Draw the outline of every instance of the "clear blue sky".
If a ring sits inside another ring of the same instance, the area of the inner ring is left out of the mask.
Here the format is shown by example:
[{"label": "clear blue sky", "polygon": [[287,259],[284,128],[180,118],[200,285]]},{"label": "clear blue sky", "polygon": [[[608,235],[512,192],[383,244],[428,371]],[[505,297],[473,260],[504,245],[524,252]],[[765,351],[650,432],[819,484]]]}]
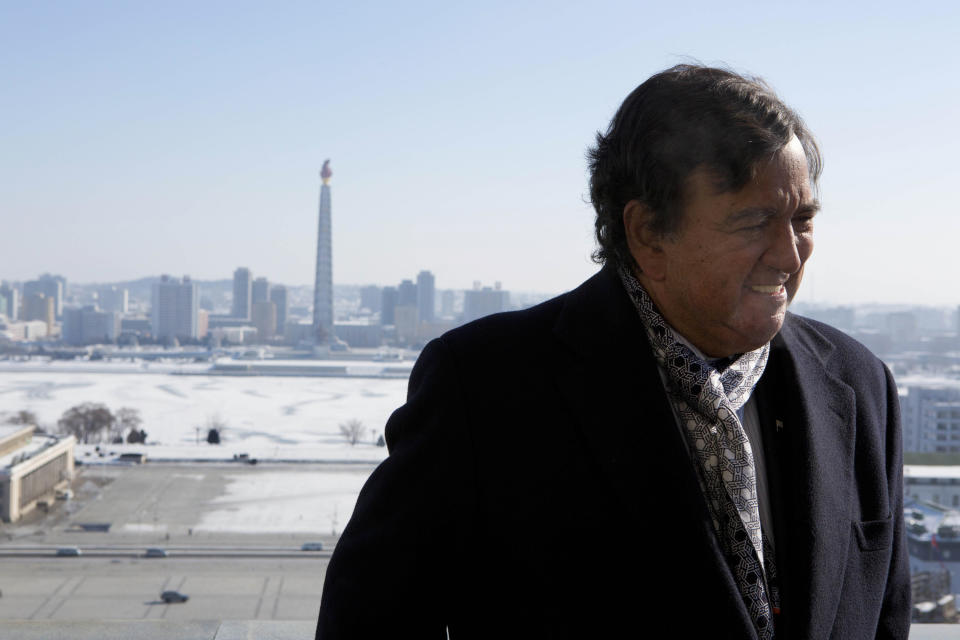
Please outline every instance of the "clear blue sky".
[{"label": "clear blue sky", "polygon": [[283,284],[312,283],[320,165],[330,157],[332,169],[335,282],[392,284],[430,268],[442,289],[498,280],[508,289],[562,292],[592,274],[592,211],[586,200],[585,150],[628,92],[652,73],[690,58],[764,76],[806,120],[820,140],[826,161],[816,247],[798,300],[960,304],[957,197],[960,11],[955,3],[909,3],[525,2],[159,2],[0,2],[0,14],[0,279],[27,279],[49,270],[77,282],[122,280],[167,272],[202,279],[227,278],[238,265]]}]

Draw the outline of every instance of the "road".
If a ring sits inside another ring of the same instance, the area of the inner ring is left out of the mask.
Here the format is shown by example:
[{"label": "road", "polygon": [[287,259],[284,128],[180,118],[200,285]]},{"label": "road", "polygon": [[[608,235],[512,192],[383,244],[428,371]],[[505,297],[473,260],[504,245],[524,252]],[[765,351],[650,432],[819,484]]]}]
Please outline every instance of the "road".
[{"label": "road", "polygon": [[[74,500],[57,502],[48,513],[36,513],[15,525],[0,525],[0,620],[120,620],[160,618],[174,620],[316,620],[327,563],[338,538],[331,532],[218,532],[197,528],[208,509],[221,507],[228,476],[261,473],[260,467],[224,465],[147,465],[131,467],[83,468],[74,485]],[[320,465],[262,466],[271,473],[296,473],[299,479],[313,470],[328,481],[330,473],[358,474],[357,466],[338,467]],[[189,595],[187,603],[166,604],[158,600],[161,592],[170,588]],[[57,548],[76,546],[83,552],[80,557],[57,557]],[[166,548],[169,557],[144,558],[146,548]],[[323,543],[324,551],[300,551],[302,543]],[[310,482],[303,490],[322,490],[324,484]],[[150,525],[139,528],[128,525],[139,522]]]}]

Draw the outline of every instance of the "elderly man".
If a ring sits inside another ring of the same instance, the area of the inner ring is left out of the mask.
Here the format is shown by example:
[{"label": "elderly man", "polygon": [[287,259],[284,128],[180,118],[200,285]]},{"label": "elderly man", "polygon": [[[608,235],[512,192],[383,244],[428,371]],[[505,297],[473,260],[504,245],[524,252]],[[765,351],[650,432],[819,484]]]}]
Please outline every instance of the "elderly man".
[{"label": "elderly man", "polygon": [[601,271],[575,290],[526,311],[490,316],[457,329],[427,345],[412,374],[407,403],[392,415],[386,429],[390,455],[368,480],[327,570],[317,638],[587,638],[616,637],[741,638],[906,638],[909,621],[909,577],[902,522],[901,451],[897,393],[888,369],[857,342],[828,326],[786,313],[812,250],[820,153],[804,122],[763,83],[719,69],[682,65],[652,76],[629,95],[589,156]]}]

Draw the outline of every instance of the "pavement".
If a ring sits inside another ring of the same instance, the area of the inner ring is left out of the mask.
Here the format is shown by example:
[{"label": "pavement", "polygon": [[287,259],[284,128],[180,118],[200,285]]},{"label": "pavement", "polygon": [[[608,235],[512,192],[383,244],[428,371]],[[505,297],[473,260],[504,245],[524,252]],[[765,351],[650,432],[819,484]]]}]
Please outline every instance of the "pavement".
[{"label": "pavement", "polygon": [[[329,533],[227,533],[194,530],[206,506],[223,493],[227,475],[239,473],[283,472],[284,465],[177,465],[149,463],[130,467],[83,467],[73,484],[75,499],[56,502],[48,513],[35,512],[18,524],[0,524],[0,620],[4,620],[2,638],[12,637],[12,620],[26,637],[57,637],[53,635],[30,636],[38,621],[181,621],[282,621],[315,624],[326,567],[337,537]],[[171,588],[190,596],[186,603],[165,604],[159,600],[160,593]],[[298,474],[311,469],[327,474],[339,468],[332,465],[292,465]],[[57,548],[76,547],[82,551],[80,557],[57,557]],[[143,556],[148,547],[166,548],[169,557],[151,558]],[[305,542],[322,542],[323,551],[300,551]],[[197,637],[228,637],[218,624],[215,636],[203,633]],[[356,464],[343,467],[343,473],[357,473]]]}]

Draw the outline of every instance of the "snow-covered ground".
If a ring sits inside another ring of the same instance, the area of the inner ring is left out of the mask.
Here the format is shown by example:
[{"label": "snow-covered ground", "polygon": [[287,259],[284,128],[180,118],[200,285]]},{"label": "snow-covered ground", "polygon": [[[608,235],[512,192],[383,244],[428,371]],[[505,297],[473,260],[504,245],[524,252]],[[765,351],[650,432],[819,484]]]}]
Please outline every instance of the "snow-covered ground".
[{"label": "snow-covered ground", "polygon": [[[58,363],[38,371],[36,363],[7,363],[0,370],[0,414],[25,410],[34,411],[43,427],[56,431],[56,422],[68,408],[86,402],[103,403],[114,413],[123,406],[139,410],[149,445],[106,445],[107,451],[144,450],[151,459],[229,459],[242,452],[261,460],[351,460],[377,462],[386,456],[386,448],[373,446],[391,412],[405,402],[406,379],[303,377],[247,377],[183,375],[151,372],[181,370],[192,365],[151,365],[148,374],[140,366],[105,364],[101,371],[94,362],[72,367]],[[340,432],[339,425],[355,418],[367,427],[364,442],[350,447]],[[209,445],[204,441],[210,421],[219,420],[224,424],[221,446]],[[86,462],[97,456],[92,445],[78,448],[77,457]]]},{"label": "snow-covered ground", "polygon": [[205,505],[201,522],[193,529],[200,531],[242,533],[320,533],[334,535],[341,533],[353,511],[357,497],[368,475],[366,470],[351,472],[291,472],[261,471],[254,475],[248,474],[230,475],[225,494]]}]

